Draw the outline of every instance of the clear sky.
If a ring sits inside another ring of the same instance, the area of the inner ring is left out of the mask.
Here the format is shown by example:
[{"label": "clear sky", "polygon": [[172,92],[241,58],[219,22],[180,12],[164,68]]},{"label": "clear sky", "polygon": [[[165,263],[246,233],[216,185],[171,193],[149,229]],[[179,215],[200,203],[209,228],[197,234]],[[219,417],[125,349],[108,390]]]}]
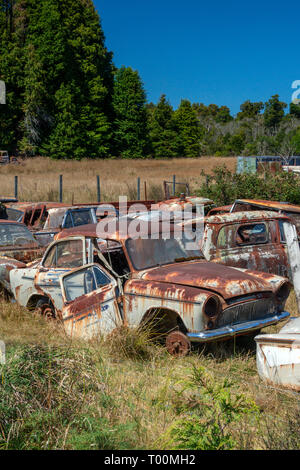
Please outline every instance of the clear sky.
[{"label": "clear sky", "polygon": [[299,24],[300,14],[300,2],[254,0],[250,1],[222,0],[207,1],[193,0],[93,0],[99,14],[106,39],[106,45],[114,54],[114,62],[117,67],[129,66],[138,71],[144,84],[148,100],[157,103],[161,94],[165,94],[176,109],[183,97],[193,102],[202,102],[207,105],[211,103],[228,106],[233,114],[238,113],[240,104],[248,99],[252,101],[266,101],[274,94],[280,94],[280,99],[289,104],[293,91],[291,87],[293,80],[300,80],[300,67],[298,53],[300,46]]}]

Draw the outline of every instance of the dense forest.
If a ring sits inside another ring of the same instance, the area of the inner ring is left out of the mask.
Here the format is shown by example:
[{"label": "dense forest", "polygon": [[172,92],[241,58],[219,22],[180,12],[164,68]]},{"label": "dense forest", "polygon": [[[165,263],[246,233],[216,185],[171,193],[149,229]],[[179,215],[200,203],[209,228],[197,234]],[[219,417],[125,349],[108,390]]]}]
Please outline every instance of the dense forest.
[{"label": "dense forest", "polygon": [[239,113],[233,117],[228,107],[211,104],[193,103],[183,98],[177,109],[173,109],[166,95],[162,95],[157,104],[148,102],[141,76],[128,65],[118,69],[113,62],[113,54],[105,47],[105,38],[100,19],[91,0],[0,0],[0,80],[5,81],[7,90],[6,105],[0,105],[0,148],[7,150],[12,154],[28,156],[42,155],[54,158],[73,159],[107,157],[141,158],[183,157],[242,155],[280,155],[287,161],[291,156],[300,154],[300,105],[291,103],[288,107],[275,93],[266,103],[247,101],[241,104]]}]

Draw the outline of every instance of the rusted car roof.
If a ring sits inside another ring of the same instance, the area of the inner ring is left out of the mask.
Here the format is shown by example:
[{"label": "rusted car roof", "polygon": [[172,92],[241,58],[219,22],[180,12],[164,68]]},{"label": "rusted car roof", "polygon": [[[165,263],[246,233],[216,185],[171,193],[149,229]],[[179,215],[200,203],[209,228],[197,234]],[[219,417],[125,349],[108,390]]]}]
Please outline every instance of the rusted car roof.
[{"label": "rusted car roof", "polygon": [[[93,238],[100,238],[113,240],[120,241],[125,240],[132,237],[128,234],[128,228],[131,222],[135,222],[135,219],[126,218],[128,219],[121,219],[120,223],[118,219],[115,219],[115,231],[103,231],[103,232],[99,230],[99,224],[88,224],[63,230],[55,236],[55,240],[72,236],[83,236]],[[151,227],[151,222],[145,221],[141,221],[141,230],[138,234],[139,237],[143,235],[150,234],[152,233]],[[165,230],[164,224],[159,221],[155,227],[157,232],[161,233],[164,228]],[[171,234],[177,230],[180,231],[179,226],[171,223],[169,230]]]},{"label": "rusted car roof", "polygon": [[252,199],[237,199],[234,204],[240,203],[243,204],[250,204],[258,206],[256,207],[261,207],[262,209],[265,207],[272,208],[277,211],[286,211],[291,212],[300,213],[300,207],[299,205],[291,204],[287,202],[272,201],[264,200]]},{"label": "rusted car roof", "polygon": [[245,211],[228,213],[222,214],[218,214],[208,217],[206,217],[205,222],[215,224],[220,224],[232,222],[242,222],[250,220],[252,221],[264,219],[284,219],[291,220],[283,214],[277,213],[279,212],[258,210],[259,211]]},{"label": "rusted car roof", "polygon": [[171,211],[182,210],[190,206],[203,205],[212,205],[215,203],[212,200],[207,198],[195,196],[185,196],[181,198],[173,198],[166,200],[161,201],[156,204],[153,204],[152,209],[161,209],[161,206],[165,206],[165,209]]},{"label": "rusted car roof", "polygon": [[229,213],[232,206],[231,204],[229,205],[221,206],[214,208],[213,208],[208,212],[207,216],[216,215],[216,214]]},{"label": "rusted car roof", "polygon": [[202,221],[204,225],[208,223],[211,224],[218,224],[239,223],[243,223],[249,221],[254,222],[252,221],[271,220],[278,219],[282,220],[286,220],[290,221],[289,217],[283,214],[277,213],[279,212],[258,210],[259,211],[244,211],[229,213],[212,215],[212,216],[201,217],[197,217],[193,219],[185,221],[180,221],[179,224],[186,226],[192,226]]}]

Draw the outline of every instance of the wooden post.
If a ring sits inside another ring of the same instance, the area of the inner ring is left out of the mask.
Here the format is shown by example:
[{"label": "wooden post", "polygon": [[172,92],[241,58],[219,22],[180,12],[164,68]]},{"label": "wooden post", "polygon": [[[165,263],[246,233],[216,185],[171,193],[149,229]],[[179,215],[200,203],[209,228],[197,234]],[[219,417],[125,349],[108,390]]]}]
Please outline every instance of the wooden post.
[{"label": "wooden post", "polygon": [[62,203],[63,201],[63,175],[60,175],[59,178],[59,202]]},{"label": "wooden post", "polygon": [[97,176],[97,202],[100,203],[101,201],[101,193],[100,182],[100,178],[98,174]]},{"label": "wooden post", "polygon": [[176,190],[176,175],[173,175],[173,196],[175,196]]},{"label": "wooden post", "polygon": [[293,223],[284,222],[283,225],[286,242],[289,263],[292,276],[292,280],[294,285],[294,289],[298,307],[298,311],[300,314],[300,251],[298,237],[296,227]]},{"label": "wooden post", "polygon": [[147,201],[147,184],[145,180],[144,185],[144,193],[145,201]]},{"label": "wooden post", "polygon": [[18,176],[15,176],[14,179],[15,191],[14,189],[15,194],[15,198],[18,199]]},{"label": "wooden post", "polygon": [[140,200],[140,177],[138,177],[137,180],[137,200]]}]

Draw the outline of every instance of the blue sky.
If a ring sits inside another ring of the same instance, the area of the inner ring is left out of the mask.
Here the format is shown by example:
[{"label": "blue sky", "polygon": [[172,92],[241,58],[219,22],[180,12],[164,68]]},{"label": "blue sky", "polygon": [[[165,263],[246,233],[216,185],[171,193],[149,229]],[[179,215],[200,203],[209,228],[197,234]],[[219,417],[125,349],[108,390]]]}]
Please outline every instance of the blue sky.
[{"label": "blue sky", "polygon": [[300,47],[299,24],[300,4],[295,2],[247,1],[211,1],[203,2],[194,0],[93,0],[99,14],[106,39],[106,45],[114,54],[114,62],[117,67],[124,65],[129,66],[138,71],[144,84],[148,100],[157,103],[161,94],[165,93],[175,109],[183,97],[193,102],[213,103],[230,107],[232,114],[238,113],[240,104],[249,99],[253,101],[267,101],[271,95],[278,93],[283,101],[290,104],[292,91],[292,81],[300,79],[300,69],[298,51]]}]

